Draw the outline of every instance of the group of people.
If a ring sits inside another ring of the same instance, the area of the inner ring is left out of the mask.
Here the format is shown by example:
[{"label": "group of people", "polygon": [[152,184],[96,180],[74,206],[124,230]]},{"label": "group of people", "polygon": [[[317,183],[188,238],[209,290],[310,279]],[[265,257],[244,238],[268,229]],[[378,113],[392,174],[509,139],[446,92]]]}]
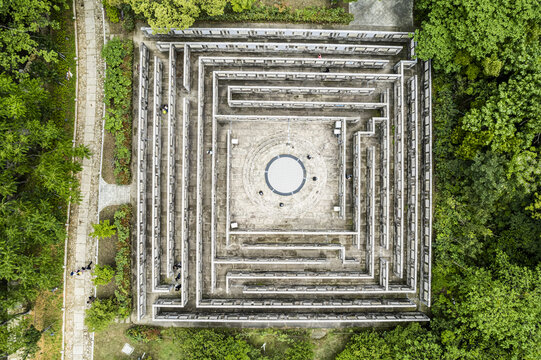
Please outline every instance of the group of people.
[{"label": "group of people", "polygon": [[166,104],[162,105],[161,108],[162,114],[164,114],[164,115],[168,113],[168,105]]},{"label": "group of people", "polygon": [[[180,291],[182,285],[179,283],[178,283],[181,279],[181,274],[183,274],[179,271],[175,278],[175,280],[177,283],[175,286],[175,291]],[[180,270],[182,266],[182,264],[183,263],[179,262],[173,265],[173,271]]]},{"label": "group of people", "polygon": [[91,269],[92,261],[86,266],[81,267],[83,268],[78,269],[75,271],[71,271],[70,276],[78,275],[82,275],[84,271],[90,271]]}]

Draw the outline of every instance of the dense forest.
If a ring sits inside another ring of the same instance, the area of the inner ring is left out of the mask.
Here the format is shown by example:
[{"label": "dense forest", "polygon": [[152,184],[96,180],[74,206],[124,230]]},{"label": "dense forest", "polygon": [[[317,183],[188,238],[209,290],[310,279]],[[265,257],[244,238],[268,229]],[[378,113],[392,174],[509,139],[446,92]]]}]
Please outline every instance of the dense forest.
[{"label": "dense forest", "polygon": [[74,54],[65,52],[65,43],[74,43],[60,27],[61,19],[67,8],[66,0],[10,0],[0,2],[0,286],[0,358],[24,347],[31,353],[42,334],[23,316],[31,309],[36,298],[41,291],[61,286],[62,282],[65,230],[68,202],[79,199],[78,182],[75,175],[80,169],[80,164],[71,160],[74,156],[78,158],[87,154],[85,148],[72,148],[75,79],[66,74],[75,72],[75,68],[70,68]]},{"label": "dense forest", "polygon": [[356,334],[337,359],[541,359],[541,162],[540,156],[541,128],[541,3],[537,0],[418,0],[416,4],[418,55],[421,59],[433,59],[433,97],[435,180],[435,196],[432,321],[426,329],[415,324],[385,332],[371,331]]}]

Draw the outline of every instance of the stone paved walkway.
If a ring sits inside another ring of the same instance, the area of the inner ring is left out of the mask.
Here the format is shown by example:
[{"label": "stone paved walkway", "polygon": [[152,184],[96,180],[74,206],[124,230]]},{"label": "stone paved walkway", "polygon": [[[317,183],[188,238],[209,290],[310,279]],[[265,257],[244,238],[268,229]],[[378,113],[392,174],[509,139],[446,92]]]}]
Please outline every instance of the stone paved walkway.
[{"label": "stone paved walkway", "polygon": [[91,359],[92,353],[92,337],[85,327],[84,322],[84,316],[88,297],[93,294],[93,286],[91,280],[90,273],[86,272],[80,276],[69,276],[70,272],[85,266],[91,261],[95,262],[95,241],[87,235],[92,231],[91,223],[97,222],[98,193],[99,186],[98,179],[99,174],[102,108],[101,101],[101,89],[99,73],[101,64],[100,52],[102,40],[101,2],[94,0],[76,0],[77,24],[79,50],[78,57],[79,71],[77,75],[79,83],[78,106],[77,112],[78,120],[76,144],[85,144],[90,150],[92,154],[91,158],[84,160],[82,164],[83,169],[80,175],[82,202],[72,207],[68,245],[68,251],[66,293],[66,311],[64,360],[76,360]]},{"label": "stone paved walkway", "polygon": [[401,31],[409,31],[413,30],[413,0],[359,0],[349,4],[349,12],[354,15],[354,19],[349,25],[361,26],[363,28],[376,30],[379,29],[385,29]]},{"label": "stone paved walkway", "polygon": [[100,178],[99,189],[99,193],[98,212],[101,212],[101,210],[108,206],[125,204],[130,202],[130,195],[131,187],[128,185],[107,184],[103,178]]}]

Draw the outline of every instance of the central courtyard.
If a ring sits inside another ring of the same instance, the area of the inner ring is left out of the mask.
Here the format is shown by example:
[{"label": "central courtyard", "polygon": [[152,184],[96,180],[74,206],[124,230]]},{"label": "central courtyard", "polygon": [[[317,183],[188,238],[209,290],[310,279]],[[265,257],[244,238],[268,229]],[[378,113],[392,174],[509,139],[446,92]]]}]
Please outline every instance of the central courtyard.
[{"label": "central courtyard", "polygon": [[425,314],[430,305],[432,194],[430,63],[415,60],[415,45],[408,33],[349,30],[194,28],[157,36],[148,29],[142,29],[148,40],[140,46],[137,137],[137,317],[140,322],[175,322],[179,324],[218,323],[251,326],[335,326],[430,320]]}]

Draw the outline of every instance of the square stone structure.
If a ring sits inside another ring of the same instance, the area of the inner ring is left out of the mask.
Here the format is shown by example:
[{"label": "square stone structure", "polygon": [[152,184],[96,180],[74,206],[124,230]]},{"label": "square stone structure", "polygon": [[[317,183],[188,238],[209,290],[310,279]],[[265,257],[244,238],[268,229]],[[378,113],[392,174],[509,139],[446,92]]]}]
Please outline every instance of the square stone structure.
[{"label": "square stone structure", "polygon": [[372,31],[303,29],[194,28],[157,36],[144,27],[145,42],[139,48],[137,147],[136,305],[138,322],[173,323],[184,326],[208,325],[333,327],[429,320],[431,270],[432,188],[431,66],[415,59],[415,44],[409,33]]}]

